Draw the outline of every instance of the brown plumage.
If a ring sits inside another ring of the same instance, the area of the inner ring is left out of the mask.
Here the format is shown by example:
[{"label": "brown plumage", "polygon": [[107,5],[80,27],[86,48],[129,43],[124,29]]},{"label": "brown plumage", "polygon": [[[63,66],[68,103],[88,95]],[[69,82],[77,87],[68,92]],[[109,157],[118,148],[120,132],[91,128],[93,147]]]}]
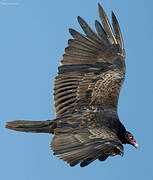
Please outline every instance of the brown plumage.
[{"label": "brown plumage", "polygon": [[118,22],[113,12],[112,13],[112,20],[113,30],[104,11],[100,4],[98,4],[100,18],[102,23],[102,26],[96,19],[95,24],[97,33],[93,31],[85,21],[80,17],[78,17],[78,21],[85,34],[84,35],[72,29],[68,30],[73,38],[68,41],[68,46],[65,50],[60,66],[58,69],[58,74],[55,79],[54,91],[54,95],[56,114],[56,120],[40,121],[14,121],[5,123],[7,128],[19,131],[30,132],[50,133],[55,134],[50,145],[53,151],[56,156],[74,166],[79,163],[83,167],[89,164],[96,159],[102,161],[106,160],[108,156],[123,155],[123,144],[128,143],[136,147],[137,147],[136,142],[131,133],[128,132],[119,120],[117,110],[118,100],[121,87],[125,78],[125,55],[123,41]]}]

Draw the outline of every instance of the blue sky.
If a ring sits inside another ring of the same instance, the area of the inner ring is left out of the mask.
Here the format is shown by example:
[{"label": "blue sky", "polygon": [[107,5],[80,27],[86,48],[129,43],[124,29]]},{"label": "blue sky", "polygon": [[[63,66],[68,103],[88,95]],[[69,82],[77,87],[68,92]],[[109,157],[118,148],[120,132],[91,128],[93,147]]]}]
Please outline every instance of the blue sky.
[{"label": "blue sky", "polygon": [[[0,0],[0,104],[0,179],[4,180],[38,180],[61,179],[72,180],[88,179],[117,180],[122,179],[127,180],[131,179],[148,180],[153,180],[152,152],[153,148],[153,82],[153,69],[152,71],[153,63],[153,19],[153,1],[139,0],[134,1],[110,0],[97,1],[81,0],[74,1],[70,0],[61,1],[23,0]],[[41,120],[54,119],[55,115],[52,92],[53,88],[53,82],[57,72],[57,68],[67,45],[67,41],[70,37],[67,29],[71,27],[82,32],[78,24],[76,19],[79,14],[82,17],[94,28],[94,19],[99,19],[97,7],[98,1],[102,4],[109,18],[113,9],[119,21],[124,41],[126,52],[126,59],[127,73],[126,80],[122,89],[119,101],[119,113],[120,119],[127,129],[133,133],[139,144],[138,150],[129,145],[125,145],[125,154],[123,158],[118,156],[110,158],[104,162],[96,161],[84,169],[77,166],[72,168],[54,156],[48,145],[52,135],[44,134],[21,133],[9,130],[4,128],[4,123],[8,120],[15,120],[19,119],[32,120]]]}]

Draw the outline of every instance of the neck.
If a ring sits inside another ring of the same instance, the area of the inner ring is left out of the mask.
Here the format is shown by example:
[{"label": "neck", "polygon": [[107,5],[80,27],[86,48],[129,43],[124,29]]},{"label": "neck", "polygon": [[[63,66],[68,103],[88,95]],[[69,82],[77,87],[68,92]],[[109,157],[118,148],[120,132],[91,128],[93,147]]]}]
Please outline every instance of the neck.
[{"label": "neck", "polygon": [[126,134],[126,130],[124,126],[121,124],[118,135],[118,137],[122,143],[123,144],[127,144]]}]

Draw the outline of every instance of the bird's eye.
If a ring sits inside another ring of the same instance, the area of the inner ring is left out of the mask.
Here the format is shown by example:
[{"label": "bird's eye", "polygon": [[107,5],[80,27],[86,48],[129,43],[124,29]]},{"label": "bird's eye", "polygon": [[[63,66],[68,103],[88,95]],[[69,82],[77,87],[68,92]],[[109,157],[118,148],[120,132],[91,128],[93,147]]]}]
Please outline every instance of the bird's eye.
[{"label": "bird's eye", "polygon": [[129,136],[129,139],[132,140],[133,138],[133,136]]}]

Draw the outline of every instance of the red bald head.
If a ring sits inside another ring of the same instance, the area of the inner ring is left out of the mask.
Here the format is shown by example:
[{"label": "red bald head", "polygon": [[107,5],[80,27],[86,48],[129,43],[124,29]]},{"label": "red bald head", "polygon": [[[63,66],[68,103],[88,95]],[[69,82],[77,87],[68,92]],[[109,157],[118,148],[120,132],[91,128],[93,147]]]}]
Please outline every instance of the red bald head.
[{"label": "red bald head", "polygon": [[126,136],[125,137],[127,142],[125,142],[132,145],[136,148],[138,148],[138,143],[137,145],[136,141],[131,133],[127,131],[126,134]]}]

